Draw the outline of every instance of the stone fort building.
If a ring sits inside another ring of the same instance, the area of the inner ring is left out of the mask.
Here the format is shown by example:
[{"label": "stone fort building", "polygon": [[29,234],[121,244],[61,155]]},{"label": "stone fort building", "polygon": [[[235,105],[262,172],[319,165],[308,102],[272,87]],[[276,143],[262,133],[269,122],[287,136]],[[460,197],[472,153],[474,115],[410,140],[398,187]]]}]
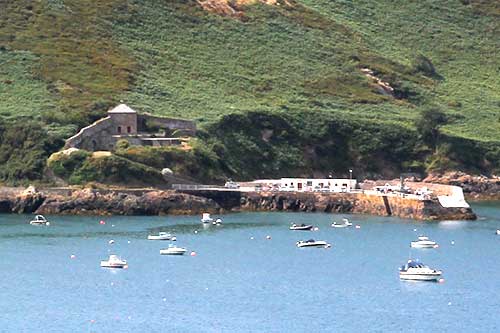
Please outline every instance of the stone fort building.
[{"label": "stone fort building", "polygon": [[75,135],[66,140],[65,148],[77,148],[91,151],[108,150],[113,150],[118,140],[126,139],[131,145],[154,146],[180,145],[183,142],[181,136],[191,136],[195,134],[196,130],[196,126],[193,121],[170,118],[158,117],[147,114],[140,114],[123,103],[113,109],[108,111],[108,116],[98,120],[92,124],[83,128]]}]

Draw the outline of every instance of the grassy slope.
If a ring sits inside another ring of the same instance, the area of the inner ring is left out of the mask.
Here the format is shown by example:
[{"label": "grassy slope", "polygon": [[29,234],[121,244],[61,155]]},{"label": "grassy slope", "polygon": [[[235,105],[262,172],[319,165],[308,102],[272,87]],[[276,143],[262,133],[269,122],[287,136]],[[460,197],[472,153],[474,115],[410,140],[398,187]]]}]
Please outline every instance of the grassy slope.
[{"label": "grassy slope", "polygon": [[[445,106],[451,105],[449,112],[458,114],[464,117],[447,128],[450,133],[480,140],[500,140],[500,71],[498,53],[500,46],[500,26],[498,22],[500,15],[500,4],[495,1],[470,1],[472,5],[464,6],[462,2],[457,0],[439,1],[403,1],[394,6],[394,1],[353,1],[303,0],[311,7],[348,25],[366,36],[365,41],[384,56],[408,64],[418,51],[431,58],[438,71],[444,78],[432,91],[435,102]],[[462,107],[452,107],[458,103]]]},{"label": "grassy slope", "polygon": [[[447,134],[484,141],[500,142],[500,88],[499,61],[496,53],[500,46],[498,17],[500,12],[497,2],[490,0],[407,1],[396,4],[388,0],[367,1],[355,0],[295,0],[294,7],[257,5],[246,7],[244,21],[205,13],[193,0],[131,0],[125,1],[55,0],[35,2],[27,0],[3,0],[0,15],[0,113],[2,119],[19,120],[21,116],[39,119],[54,133],[65,136],[105,113],[106,108],[122,99],[139,110],[158,114],[183,117],[211,123],[219,121],[221,115],[250,111],[290,115],[300,128],[300,114],[310,113],[302,125],[312,134],[322,130],[316,116],[322,113],[324,119],[346,119],[352,123],[361,120],[381,124],[395,124],[410,128],[420,108],[437,104],[452,116],[452,123],[446,127]],[[373,86],[360,72],[361,67],[370,67],[398,89],[409,91],[413,96],[399,100],[377,94]],[[412,71],[412,62],[420,52],[430,58],[441,76],[440,81]]]}]

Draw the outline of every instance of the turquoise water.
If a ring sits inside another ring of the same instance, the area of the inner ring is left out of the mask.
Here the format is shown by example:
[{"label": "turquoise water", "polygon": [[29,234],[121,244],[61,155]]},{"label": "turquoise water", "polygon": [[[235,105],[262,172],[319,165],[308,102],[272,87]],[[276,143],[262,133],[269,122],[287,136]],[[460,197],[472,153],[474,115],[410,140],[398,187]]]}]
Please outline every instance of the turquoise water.
[{"label": "turquoise water", "polygon": [[[100,217],[53,216],[51,227],[28,226],[29,215],[0,215],[0,310],[0,332],[302,332],[306,331],[337,332],[391,331],[412,332],[434,331],[441,332],[473,331],[491,332],[500,330],[500,264],[500,237],[493,234],[500,225],[500,204],[482,204],[473,206],[480,217],[476,222],[449,221],[436,223],[424,223],[394,218],[349,216],[350,220],[362,228],[334,229],[328,226],[334,219],[340,221],[342,215],[287,213],[245,213],[224,215],[224,226],[203,229],[197,217],[107,217],[105,226],[99,224]],[[399,280],[398,267],[406,262],[409,255],[444,271],[445,283],[405,282]],[[196,256],[159,256],[159,250],[169,242],[147,241],[147,234],[170,230],[178,236],[177,244],[196,252]],[[425,234],[440,243],[439,249],[410,251],[409,244],[419,234]],[[130,263],[127,270],[110,270],[98,266],[111,253],[119,254]],[[299,249],[294,245],[297,240],[311,238],[330,241],[333,245],[331,249]],[[291,221],[299,223],[315,223],[320,231],[310,232],[288,231]],[[112,238],[116,244],[107,244]]]}]

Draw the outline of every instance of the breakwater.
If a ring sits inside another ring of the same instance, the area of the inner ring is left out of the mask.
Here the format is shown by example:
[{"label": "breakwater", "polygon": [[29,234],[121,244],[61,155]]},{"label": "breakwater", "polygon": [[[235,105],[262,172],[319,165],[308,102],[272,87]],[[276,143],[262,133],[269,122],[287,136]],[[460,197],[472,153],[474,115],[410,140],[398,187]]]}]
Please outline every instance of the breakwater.
[{"label": "breakwater", "polygon": [[477,217],[470,208],[443,207],[437,199],[423,200],[411,197],[358,192],[354,193],[274,192],[252,192],[205,190],[198,191],[128,190],[68,189],[60,190],[50,189],[37,191],[31,188],[26,190],[0,188],[0,213],[19,213],[93,215],[155,215],[178,214],[201,214],[202,212],[219,213],[230,211],[272,211],[345,213],[378,215],[423,220],[472,220]]}]

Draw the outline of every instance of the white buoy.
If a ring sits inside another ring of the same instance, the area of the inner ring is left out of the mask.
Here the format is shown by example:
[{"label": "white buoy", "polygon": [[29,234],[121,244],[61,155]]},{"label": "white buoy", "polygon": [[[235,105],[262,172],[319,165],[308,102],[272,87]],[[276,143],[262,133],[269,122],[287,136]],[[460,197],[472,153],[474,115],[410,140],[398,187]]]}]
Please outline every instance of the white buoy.
[{"label": "white buoy", "polygon": [[317,231],[320,229],[318,227],[313,227],[315,228],[312,230]]},{"label": "white buoy", "polygon": [[76,257],[73,253],[70,257],[71,259],[75,259]]},{"label": "white buoy", "polygon": [[193,232],[196,234],[199,232],[196,230]]},{"label": "white buoy", "polygon": [[113,244],[116,242],[113,240],[109,240],[108,244],[109,242],[109,244]]},{"label": "white buoy", "polygon": [[451,245],[454,245],[456,243],[453,241],[451,241]]},{"label": "white buoy", "polygon": [[132,242],[128,241],[126,242],[129,244]]},{"label": "white buoy", "polygon": [[270,234],[269,236],[268,234],[266,237],[267,240],[270,240],[271,238]]},{"label": "white buoy", "polygon": [[251,235],[250,240],[253,240],[255,238],[252,236]]},{"label": "white buoy", "polygon": [[360,225],[356,225],[355,227],[356,229],[360,229],[362,227]]}]

